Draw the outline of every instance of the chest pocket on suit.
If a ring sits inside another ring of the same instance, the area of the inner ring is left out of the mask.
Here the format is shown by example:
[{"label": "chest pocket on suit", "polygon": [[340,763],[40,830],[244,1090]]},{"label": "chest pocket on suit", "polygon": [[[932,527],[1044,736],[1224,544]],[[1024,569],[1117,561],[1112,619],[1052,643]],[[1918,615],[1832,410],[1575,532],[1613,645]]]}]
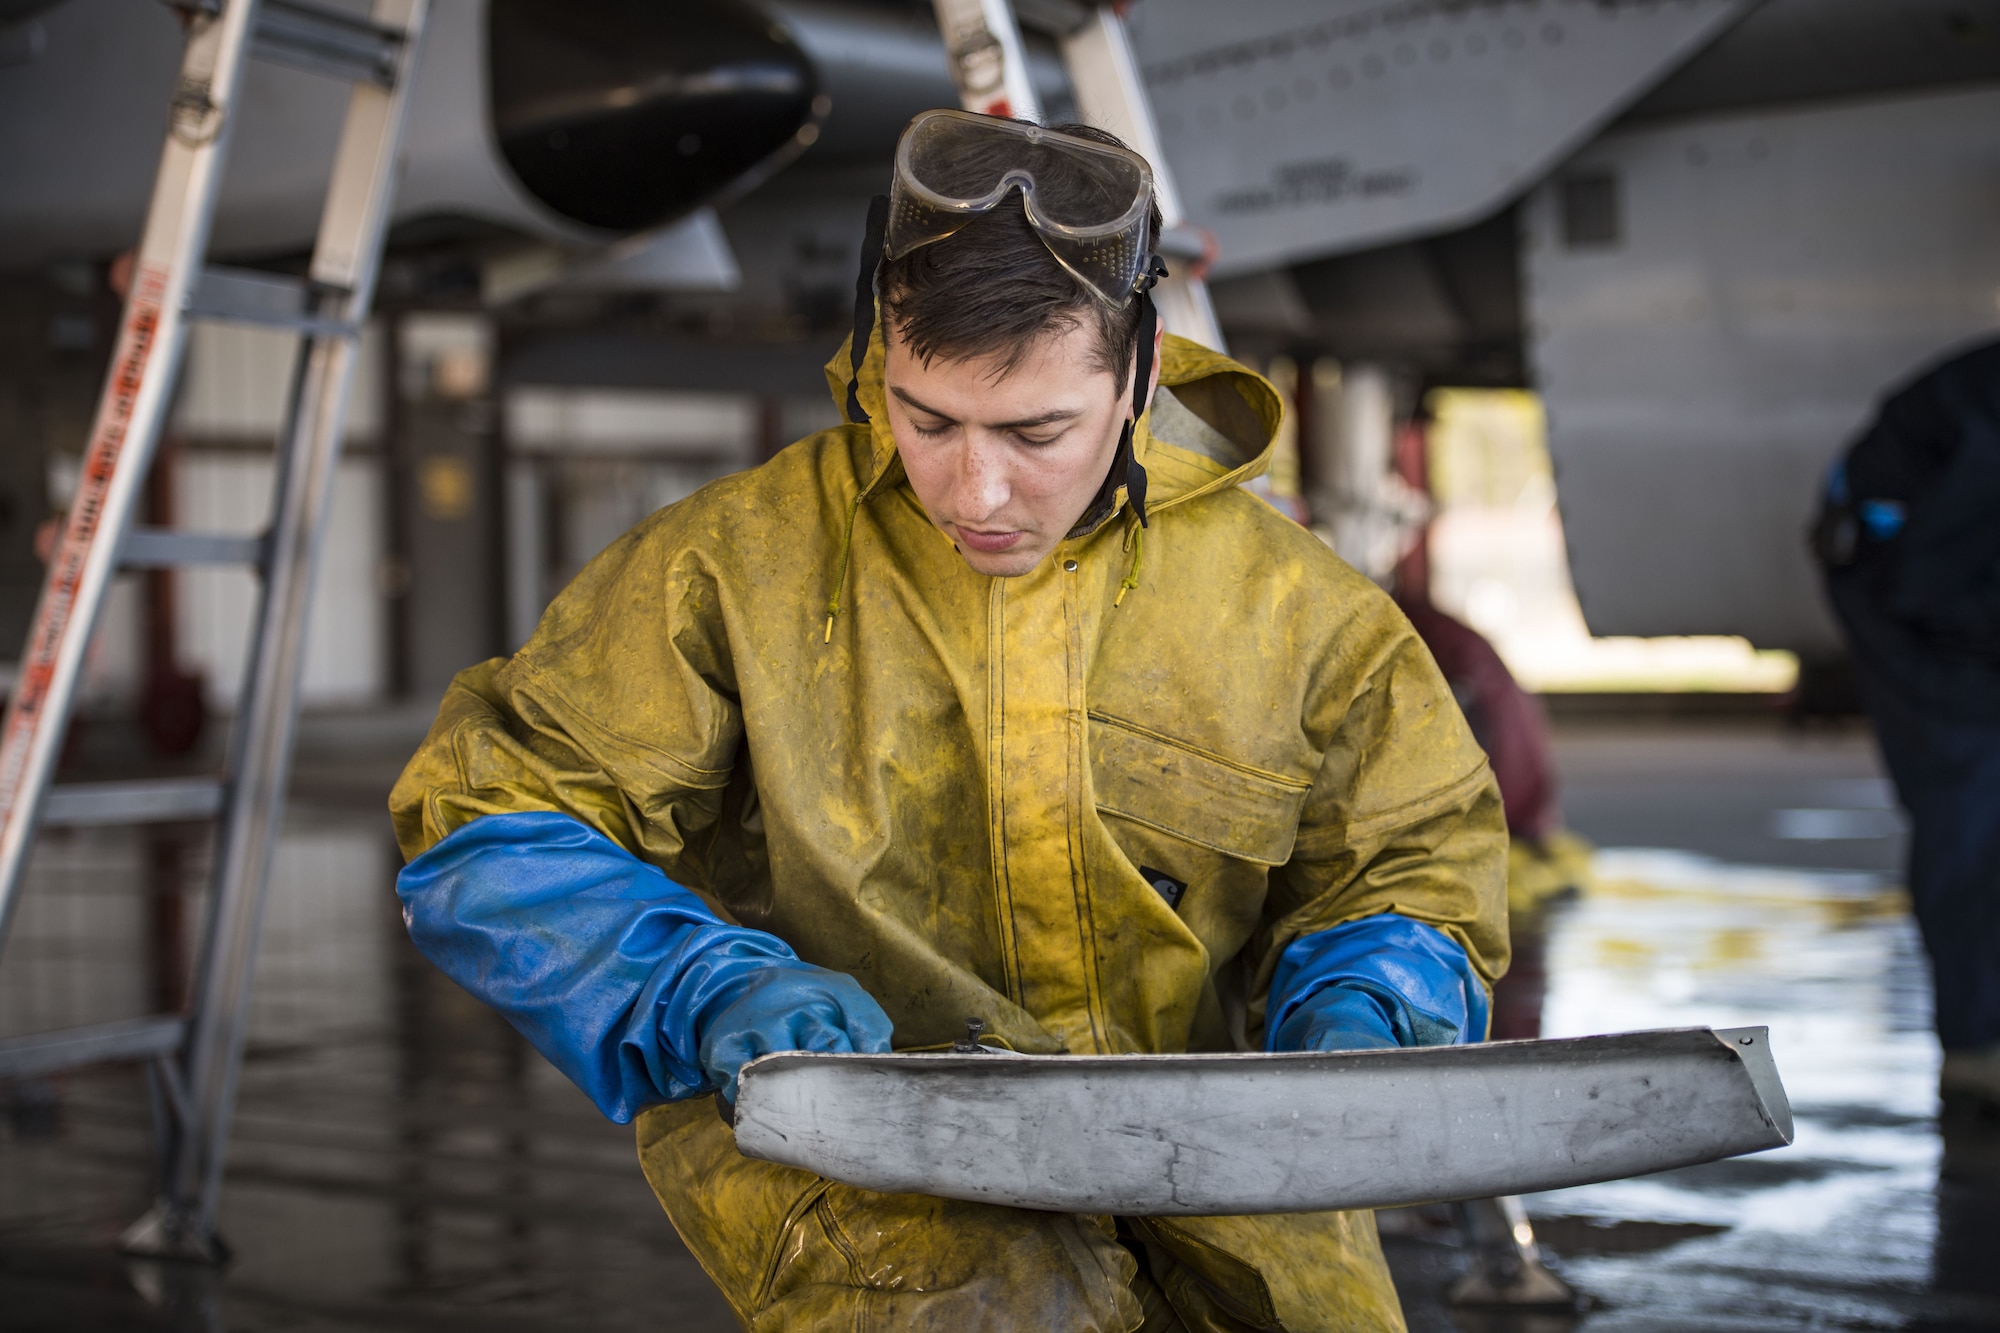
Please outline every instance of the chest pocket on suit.
[{"label": "chest pocket on suit", "polygon": [[1106,812],[1233,858],[1271,866],[1282,865],[1291,855],[1300,811],[1311,780],[1292,778],[1233,761],[1119,719],[1092,711],[1089,715],[1091,756],[1096,806]]}]

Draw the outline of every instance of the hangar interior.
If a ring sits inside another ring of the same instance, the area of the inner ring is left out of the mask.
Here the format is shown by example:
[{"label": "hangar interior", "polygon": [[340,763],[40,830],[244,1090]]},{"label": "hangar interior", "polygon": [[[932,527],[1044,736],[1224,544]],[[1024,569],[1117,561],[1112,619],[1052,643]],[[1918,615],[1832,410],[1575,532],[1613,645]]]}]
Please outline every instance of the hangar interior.
[{"label": "hangar interior", "polygon": [[[1450,1300],[1480,1256],[1463,1217],[1440,1205],[1383,1211],[1377,1221],[1412,1330],[2000,1329],[2000,1129],[1940,1112],[1929,966],[1905,890],[1910,831],[1806,542],[1827,470],[1891,390],[1950,351],[2000,334],[2000,9],[1984,0],[1296,0],[1223,11],[1195,0],[988,0],[1016,23],[1007,86],[1046,122],[1110,123],[1077,55],[1089,24],[1115,24],[1179,208],[1161,245],[1180,285],[1161,307],[1273,381],[1289,413],[1261,494],[1386,588],[1409,590],[1489,640],[1545,719],[1564,825],[1592,850],[1566,895],[1515,906],[1517,1036],[1766,1024],[1799,1127],[1785,1150],[1523,1197],[1533,1241],[1576,1299],[1533,1309]],[[865,216],[911,115],[968,100],[939,25],[952,0],[582,0],[428,0],[373,303],[360,332],[304,632],[296,749],[261,922],[217,1229],[234,1253],[222,1266],[120,1254],[120,1239],[154,1199],[156,1082],[130,1060],[0,1080],[0,1325],[25,1329],[716,1328],[736,1322],[633,1169],[633,1144],[512,1029],[425,963],[406,938],[391,888],[401,864],[382,803],[457,671],[523,645],[554,595],[644,517],[841,420],[824,368],[851,327]],[[0,682],[10,694],[85,467],[162,146],[177,132],[185,35],[232,5],[0,0]],[[189,1010],[218,846],[209,822],[46,828],[26,863],[0,954],[0,1040]],[[109,581],[52,770],[65,783],[187,777],[229,763],[262,585],[249,568],[128,568]],[[193,322],[134,521],[248,538],[267,529],[305,340],[275,329]],[[347,86],[316,72],[250,65],[212,225],[216,261],[275,279],[307,275]],[[369,14],[361,2],[260,0],[269,13]]]}]

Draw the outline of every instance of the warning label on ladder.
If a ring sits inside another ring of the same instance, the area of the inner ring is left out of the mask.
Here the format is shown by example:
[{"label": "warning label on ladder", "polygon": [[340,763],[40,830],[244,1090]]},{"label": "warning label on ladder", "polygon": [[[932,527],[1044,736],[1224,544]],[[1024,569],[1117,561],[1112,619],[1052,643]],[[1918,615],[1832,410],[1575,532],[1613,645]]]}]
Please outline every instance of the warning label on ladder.
[{"label": "warning label on ladder", "polygon": [[167,281],[166,269],[149,265],[135,274],[111,374],[110,392],[105,395],[88,447],[76,495],[51,562],[50,572],[24,654],[0,745],[0,812],[11,811],[62,648],[70,631],[83,570],[98,536],[105,500],[118,467],[135,406],[153,355]]}]

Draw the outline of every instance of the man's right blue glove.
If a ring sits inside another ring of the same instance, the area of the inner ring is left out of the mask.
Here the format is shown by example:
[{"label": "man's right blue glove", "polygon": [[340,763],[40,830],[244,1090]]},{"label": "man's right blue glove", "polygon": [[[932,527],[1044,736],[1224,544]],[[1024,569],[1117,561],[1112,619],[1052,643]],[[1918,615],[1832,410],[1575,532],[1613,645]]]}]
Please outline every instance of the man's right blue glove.
[{"label": "man's right blue glove", "polygon": [[701,899],[590,826],[557,811],[483,815],[458,829],[407,865],[397,883],[411,937],[424,954],[467,990],[499,1011],[613,1120],[625,1124],[644,1107],[718,1091],[733,1101],[740,1066],[759,1055],[786,1049],[881,1052],[890,1049],[891,1022],[876,1001],[851,977],[803,962],[777,935],[722,922]]},{"label": "man's right blue glove", "polygon": [[848,1052],[888,1052],[893,1025],[878,1003],[852,977],[804,963],[774,959],[760,962],[705,1006],[697,1020],[699,1065],[727,1102],[734,1104],[741,1067],[759,1056],[780,1051]]}]

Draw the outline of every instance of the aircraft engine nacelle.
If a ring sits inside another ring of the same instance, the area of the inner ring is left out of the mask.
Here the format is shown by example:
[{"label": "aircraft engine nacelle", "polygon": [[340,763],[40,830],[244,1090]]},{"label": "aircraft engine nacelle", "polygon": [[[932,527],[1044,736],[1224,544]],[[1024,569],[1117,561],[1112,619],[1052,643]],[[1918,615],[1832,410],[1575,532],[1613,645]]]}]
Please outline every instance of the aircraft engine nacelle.
[{"label": "aircraft engine nacelle", "polygon": [[661,5],[655,0],[574,0],[555,6],[540,0],[490,0],[486,37],[491,122],[501,156],[520,185],[545,207],[578,224],[623,233],[655,228],[732,189],[743,189],[816,136],[816,72],[787,32],[736,0]]},{"label": "aircraft engine nacelle", "polygon": [[[566,0],[434,0],[418,67],[395,210],[398,222],[452,220],[494,225],[557,245],[588,249],[632,233],[658,230],[759,179],[816,138],[826,107],[815,66],[787,31],[742,0]],[[103,257],[136,241],[157,165],[182,48],[177,18],[167,7],[120,0],[66,0],[31,19],[39,27],[28,60],[0,68],[0,222],[0,264],[26,269],[62,257]],[[311,243],[348,88],[336,80],[255,61],[246,73],[215,231],[217,252],[251,259],[300,251]],[[316,0],[363,12],[359,0]]]}]

